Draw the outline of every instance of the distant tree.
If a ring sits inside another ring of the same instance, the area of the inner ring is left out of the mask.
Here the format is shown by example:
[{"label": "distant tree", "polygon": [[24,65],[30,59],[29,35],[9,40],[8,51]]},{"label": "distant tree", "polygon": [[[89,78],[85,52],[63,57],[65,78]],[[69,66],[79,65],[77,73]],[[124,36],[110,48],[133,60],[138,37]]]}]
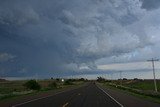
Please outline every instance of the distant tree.
[{"label": "distant tree", "polygon": [[105,78],[99,77],[97,77],[97,81],[100,82],[104,82],[105,80]]},{"label": "distant tree", "polygon": [[84,78],[80,78],[79,81],[85,81],[85,79]]},{"label": "distant tree", "polygon": [[144,81],[142,79],[134,78],[134,81]]},{"label": "distant tree", "polygon": [[138,78],[134,78],[134,80],[140,80]]},{"label": "distant tree", "polygon": [[88,79],[85,79],[85,81],[88,81]]},{"label": "distant tree", "polygon": [[56,82],[53,82],[49,84],[48,87],[52,88],[53,89],[58,87],[56,86],[58,86]]},{"label": "distant tree", "polygon": [[69,81],[73,82],[77,80],[75,79],[68,79],[68,81]]},{"label": "distant tree", "polygon": [[60,79],[58,78],[56,78],[56,81],[60,81]]},{"label": "distant tree", "polygon": [[64,84],[65,85],[73,85],[72,81],[73,83],[72,79],[69,79],[65,81]]},{"label": "distant tree", "polygon": [[0,82],[3,82],[8,80],[0,78]]},{"label": "distant tree", "polygon": [[36,80],[30,80],[28,81],[23,85],[27,88],[33,90],[40,90],[41,86],[39,84]]},{"label": "distant tree", "polygon": [[123,80],[127,80],[127,78],[123,78]]}]

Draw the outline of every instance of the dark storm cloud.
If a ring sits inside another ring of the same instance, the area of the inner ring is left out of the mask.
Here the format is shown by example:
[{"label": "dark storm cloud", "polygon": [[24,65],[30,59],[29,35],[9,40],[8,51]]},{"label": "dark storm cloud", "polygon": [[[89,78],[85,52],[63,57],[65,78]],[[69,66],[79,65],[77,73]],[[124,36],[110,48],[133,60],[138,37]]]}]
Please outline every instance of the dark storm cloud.
[{"label": "dark storm cloud", "polygon": [[[12,65],[9,70],[6,70],[6,74],[13,74],[18,75],[19,71],[25,69],[25,73],[31,74],[51,71],[55,72],[59,72],[73,70],[77,70],[80,66],[85,65],[92,69],[96,69],[95,61],[100,58],[109,57],[126,53],[131,52],[137,49],[150,45],[149,37],[144,33],[139,34],[131,30],[127,30],[126,27],[140,20],[143,15],[143,11],[141,8],[140,2],[137,1],[119,0],[120,1],[114,0],[111,3],[111,0],[103,0],[99,1],[95,0],[68,0],[70,1],[63,0],[59,1],[59,0],[13,0],[15,1],[8,0],[0,1],[0,52],[16,55],[14,62],[7,65]],[[8,67],[0,66],[4,69]],[[14,70],[15,71],[11,70],[14,66]],[[72,66],[68,65],[72,64]]]},{"label": "dark storm cloud", "polygon": [[142,3],[142,8],[146,9],[147,10],[151,10],[156,9],[160,7],[160,0],[140,0]]}]

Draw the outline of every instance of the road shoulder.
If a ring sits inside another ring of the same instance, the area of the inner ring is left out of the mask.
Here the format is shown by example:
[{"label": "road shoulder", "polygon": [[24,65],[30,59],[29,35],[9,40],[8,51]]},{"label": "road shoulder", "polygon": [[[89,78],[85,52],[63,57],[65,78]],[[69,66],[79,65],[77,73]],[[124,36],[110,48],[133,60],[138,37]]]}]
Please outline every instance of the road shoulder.
[{"label": "road shoulder", "polygon": [[123,107],[160,107],[160,104],[144,100],[134,96],[128,94],[120,90],[116,90],[108,88],[105,86],[98,84],[98,86],[102,88],[104,90],[111,96],[116,100],[122,104],[123,105],[125,106]]}]

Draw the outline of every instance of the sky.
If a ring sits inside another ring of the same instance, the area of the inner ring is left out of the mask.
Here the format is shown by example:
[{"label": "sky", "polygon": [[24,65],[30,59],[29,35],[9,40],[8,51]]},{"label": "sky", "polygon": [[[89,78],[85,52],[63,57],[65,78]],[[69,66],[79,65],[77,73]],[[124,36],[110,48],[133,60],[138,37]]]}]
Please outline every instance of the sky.
[{"label": "sky", "polygon": [[[125,78],[132,78],[136,77],[143,78],[152,78],[152,67],[150,62],[145,62],[149,59],[154,58],[160,58],[160,0],[13,0],[0,0],[0,77],[33,77],[38,75],[38,77],[71,76],[84,77],[79,75],[96,75],[92,77],[99,75],[108,74],[112,74],[118,75],[118,71],[122,70],[125,74]],[[156,61],[156,66],[157,78],[160,78],[160,63]],[[140,72],[143,76],[139,76]]]}]

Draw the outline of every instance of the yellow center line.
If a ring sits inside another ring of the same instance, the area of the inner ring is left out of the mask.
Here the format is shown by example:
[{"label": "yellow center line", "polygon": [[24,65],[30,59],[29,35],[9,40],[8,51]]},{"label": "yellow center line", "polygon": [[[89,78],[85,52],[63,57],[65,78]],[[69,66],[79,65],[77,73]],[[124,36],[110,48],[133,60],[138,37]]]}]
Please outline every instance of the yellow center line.
[{"label": "yellow center line", "polygon": [[69,103],[67,103],[69,102],[65,103],[62,107],[66,107]]}]

